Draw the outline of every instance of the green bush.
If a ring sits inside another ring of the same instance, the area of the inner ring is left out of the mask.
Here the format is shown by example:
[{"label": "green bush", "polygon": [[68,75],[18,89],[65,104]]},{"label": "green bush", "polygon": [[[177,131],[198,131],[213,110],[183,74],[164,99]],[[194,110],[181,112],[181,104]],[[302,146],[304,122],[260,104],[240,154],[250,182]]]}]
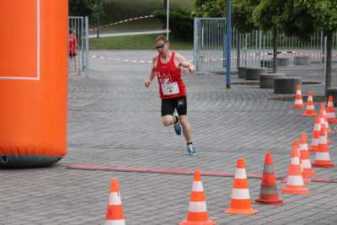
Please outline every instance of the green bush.
[{"label": "green bush", "polygon": [[[170,27],[171,33],[174,38],[179,39],[186,41],[192,41],[193,39],[193,17],[192,17],[190,12],[186,10],[178,9],[176,10],[172,10],[170,14]],[[163,25],[164,28],[166,24],[166,13],[162,11],[155,11],[154,14],[156,17],[160,19]]]}]

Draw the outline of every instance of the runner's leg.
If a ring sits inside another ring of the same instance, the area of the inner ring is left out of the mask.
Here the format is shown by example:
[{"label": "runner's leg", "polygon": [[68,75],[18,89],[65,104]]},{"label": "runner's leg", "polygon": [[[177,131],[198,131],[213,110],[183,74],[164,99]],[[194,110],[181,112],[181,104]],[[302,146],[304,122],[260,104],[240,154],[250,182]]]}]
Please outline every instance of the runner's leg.
[{"label": "runner's leg", "polygon": [[187,150],[188,154],[193,155],[197,154],[196,153],[196,151],[192,143],[192,128],[187,116],[187,101],[186,97],[182,98],[177,101],[177,110],[180,116],[179,117],[180,122],[183,128],[183,132],[186,142],[187,146]]},{"label": "runner's leg", "polygon": [[176,118],[172,115],[164,115],[166,116],[162,116],[161,119],[162,124],[166,127],[170,126],[174,124],[175,124],[176,120]]},{"label": "runner's leg", "polygon": [[175,109],[175,105],[173,100],[168,99],[164,99],[163,101],[162,99],[161,112],[161,121],[164,126],[170,126],[176,123],[177,121],[176,117],[173,114]]},{"label": "runner's leg", "polygon": [[192,128],[187,116],[188,115],[182,115],[178,118],[180,118],[180,122],[183,128],[183,133],[187,144],[190,143],[192,143]]}]

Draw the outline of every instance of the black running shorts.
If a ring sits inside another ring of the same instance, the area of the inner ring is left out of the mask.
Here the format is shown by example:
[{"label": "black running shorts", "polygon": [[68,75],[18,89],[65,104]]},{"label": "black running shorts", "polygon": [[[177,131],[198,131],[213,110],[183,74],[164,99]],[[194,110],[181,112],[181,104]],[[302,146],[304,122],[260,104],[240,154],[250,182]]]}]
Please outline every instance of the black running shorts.
[{"label": "black running shorts", "polygon": [[161,111],[161,115],[164,116],[169,115],[173,115],[175,109],[176,109],[179,115],[186,115],[187,113],[187,101],[186,97],[179,97],[181,98],[169,99],[164,99],[162,100]]}]

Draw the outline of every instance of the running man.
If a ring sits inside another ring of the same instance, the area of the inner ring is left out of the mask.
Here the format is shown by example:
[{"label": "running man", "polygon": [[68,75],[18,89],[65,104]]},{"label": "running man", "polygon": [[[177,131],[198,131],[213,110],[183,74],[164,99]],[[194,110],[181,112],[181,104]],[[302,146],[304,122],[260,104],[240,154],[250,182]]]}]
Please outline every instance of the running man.
[{"label": "running man", "polygon": [[169,49],[169,43],[165,36],[161,35],[155,39],[155,47],[158,53],[153,59],[153,65],[151,73],[149,77],[145,82],[145,87],[149,88],[153,80],[156,76],[159,84],[159,92],[161,100],[161,121],[163,125],[167,127],[173,125],[176,134],[181,136],[182,130],[187,144],[187,151],[189,155],[195,155],[196,151],[192,143],[192,129],[187,116],[187,110],[186,87],[182,78],[182,73],[183,69],[188,69],[190,73],[194,72],[194,66],[178,53]]}]

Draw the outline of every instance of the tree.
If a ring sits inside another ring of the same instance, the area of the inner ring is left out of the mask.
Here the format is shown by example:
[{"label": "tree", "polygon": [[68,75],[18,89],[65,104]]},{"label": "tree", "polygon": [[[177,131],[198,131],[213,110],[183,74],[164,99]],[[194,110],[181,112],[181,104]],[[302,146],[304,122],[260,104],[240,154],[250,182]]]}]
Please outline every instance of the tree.
[{"label": "tree", "polygon": [[239,68],[241,63],[240,60],[241,50],[240,52],[241,46],[241,38],[240,34],[243,33],[247,33],[252,31],[257,28],[253,20],[253,12],[255,8],[258,4],[260,0],[234,0],[233,3],[233,23],[234,27],[238,30],[236,39],[237,41],[237,68]]},{"label": "tree", "polygon": [[235,27],[242,32],[250,32],[255,29],[256,29],[256,25],[254,22],[253,18],[253,14],[254,10],[259,3],[261,1],[257,0],[233,0],[233,22]]},{"label": "tree", "polygon": [[327,95],[328,88],[331,86],[331,75],[332,67],[331,63],[332,57],[332,49],[333,33],[337,31],[337,0],[294,0],[296,6],[305,9],[312,18],[310,22],[312,26],[313,26],[318,30],[323,31],[325,37],[327,41],[327,46],[325,54],[326,63],[325,72],[326,81],[325,94]]},{"label": "tree", "polygon": [[288,0],[286,5],[286,9],[284,15],[282,19],[282,29],[287,36],[295,36],[302,40],[308,40],[311,36],[316,30],[316,28],[314,24],[314,18],[313,16],[308,9],[308,8],[302,5],[297,3],[296,0]]},{"label": "tree", "polygon": [[[253,20],[253,11],[260,1],[260,0],[232,0],[233,8],[233,13],[232,17],[233,25],[238,31],[236,39],[237,39],[237,67],[240,67],[240,45],[241,47],[240,33],[247,33],[257,28]],[[194,15],[204,17],[221,17],[225,16],[226,4],[227,0],[194,0]]]},{"label": "tree", "polygon": [[88,0],[70,0],[69,3],[69,14],[72,16],[89,16],[92,14],[92,10],[91,5],[90,5]]},{"label": "tree", "polygon": [[167,7],[167,4],[168,0],[163,0],[163,10],[165,11]]},{"label": "tree", "polygon": [[[170,25],[171,23],[170,29],[172,34],[172,38],[181,40],[192,41],[193,39],[193,18],[190,11],[181,9],[175,9],[170,11]],[[162,11],[164,10],[158,10],[153,13],[157,19],[158,18],[162,23],[162,24],[166,24],[167,19],[166,14],[167,13]]]},{"label": "tree", "polygon": [[225,15],[224,10],[224,0],[194,0],[194,10],[193,12],[194,16],[205,17],[222,17]]},{"label": "tree", "polygon": [[92,10],[92,17],[96,25],[97,38],[100,38],[100,22],[101,18],[104,14],[104,4],[103,0],[87,0],[89,1],[89,5]]},{"label": "tree", "polygon": [[92,18],[91,21],[96,24],[97,36],[98,39],[99,37],[100,29],[99,31],[101,17],[104,15],[104,1],[102,0],[70,0],[69,3],[69,9],[70,15],[75,16],[88,16]]},{"label": "tree", "polygon": [[276,73],[277,71],[277,66],[276,62],[277,58],[277,51],[278,45],[277,41],[278,35],[283,30],[284,26],[283,27],[284,18],[287,13],[286,11],[288,2],[287,0],[261,0],[260,2],[254,10],[253,14],[253,18],[255,22],[262,30],[267,31],[271,30],[272,32],[273,57],[273,72]]}]

